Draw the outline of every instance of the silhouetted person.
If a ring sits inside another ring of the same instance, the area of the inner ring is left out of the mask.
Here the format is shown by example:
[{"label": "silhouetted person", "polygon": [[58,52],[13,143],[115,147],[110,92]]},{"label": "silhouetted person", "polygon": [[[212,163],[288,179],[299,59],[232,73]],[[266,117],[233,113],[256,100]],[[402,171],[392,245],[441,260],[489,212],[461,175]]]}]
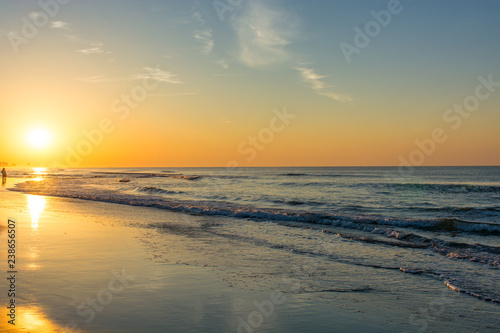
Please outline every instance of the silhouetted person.
[{"label": "silhouetted person", "polygon": [[5,186],[7,177],[7,174],[5,168],[3,168],[1,172],[2,174],[2,186]]}]

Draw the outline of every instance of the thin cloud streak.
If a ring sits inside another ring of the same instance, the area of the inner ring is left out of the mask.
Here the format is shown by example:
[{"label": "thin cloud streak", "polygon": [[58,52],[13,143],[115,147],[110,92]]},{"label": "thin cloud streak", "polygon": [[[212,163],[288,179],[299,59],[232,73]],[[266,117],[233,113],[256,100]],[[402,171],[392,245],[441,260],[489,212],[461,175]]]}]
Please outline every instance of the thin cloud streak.
[{"label": "thin cloud streak", "polygon": [[314,69],[310,68],[302,67],[297,67],[296,70],[299,71],[304,82],[310,85],[311,89],[317,94],[334,100],[343,103],[352,101],[352,98],[349,96],[328,91],[325,91],[326,88],[330,88],[333,86],[328,86],[321,80],[327,76],[317,74]]},{"label": "thin cloud streak", "polygon": [[212,30],[210,29],[205,29],[207,30],[196,31],[194,32],[193,37],[204,45],[201,52],[204,54],[209,54],[211,53],[214,46],[214,42],[212,38]]},{"label": "thin cloud streak", "polygon": [[158,68],[154,68],[149,66],[144,68],[142,73],[132,75],[128,77],[121,77],[123,78],[115,77],[108,77],[103,75],[95,76],[80,78],[74,78],[82,82],[93,83],[107,82],[118,81],[129,81],[149,79],[156,80],[154,81],[175,84],[184,83],[178,79],[176,74],[170,72],[164,71]]},{"label": "thin cloud streak", "polygon": [[90,83],[109,82],[114,81],[118,81],[121,79],[116,79],[110,78],[103,76],[93,76],[89,77],[79,78],[74,78],[79,81]]},{"label": "thin cloud streak", "polygon": [[102,49],[103,43],[91,43],[89,48],[83,49],[76,51],[78,52],[86,54],[97,54],[104,53],[104,50]]},{"label": "thin cloud streak", "polygon": [[225,73],[216,73],[218,74],[213,74],[214,76],[221,77],[231,77],[244,76],[248,76],[245,74],[241,74]]},{"label": "thin cloud streak", "polygon": [[109,55],[113,53],[112,51],[108,51],[104,50],[104,43],[96,41],[90,41],[83,39],[76,35],[70,27],[70,25],[68,22],[60,21],[51,21],[50,28],[55,29],[59,29],[66,30],[66,32],[59,34],[68,39],[72,43],[79,44],[83,44],[83,48],[75,51],[86,55],[97,54],[105,54]]},{"label": "thin cloud streak", "polygon": [[134,80],[151,79],[158,81],[158,82],[162,82],[174,84],[177,84],[184,83],[178,79],[176,74],[159,69],[159,68],[146,67],[142,69],[146,72],[132,76],[133,81]]},{"label": "thin cloud streak", "polygon": [[52,21],[50,25],[51,28],[56,29],[64,29],[68,30],[69,28],[69,24],[67,22],[59,21]]}]

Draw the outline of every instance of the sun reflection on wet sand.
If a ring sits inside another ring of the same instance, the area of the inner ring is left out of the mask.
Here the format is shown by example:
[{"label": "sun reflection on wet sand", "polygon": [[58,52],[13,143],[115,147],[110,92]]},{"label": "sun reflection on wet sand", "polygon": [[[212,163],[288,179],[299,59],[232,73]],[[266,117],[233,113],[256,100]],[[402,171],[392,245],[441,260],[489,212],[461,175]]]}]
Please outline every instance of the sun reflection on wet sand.
[{"label": "sun reflection on wet sand", "polygon": [[[46,205],[46,200],[44,196],[27,195],[28,207],[31,217],[31,231],[32,235],[36,238],[38,234],[38,224],[40,216],[44,209]],[[28,258],[30,258],[32,262],[26,265],[26,268],[30,270],[37,270],[41,267],[37,262],[38,252],[39,252],[36,242],[29,248]]]},{"label": "sun reflection on wet sand", "polygon": [[[13,327],[10,330],[7,326],[5,331],[2,328],[2,332],[35,332],[39,333],[52,332],[67,332],[67,328],[52,321],[46,316],[41,307],[31,305],[25,306],[20,306],[16,306],[15,321],[15,325],[8,325]],[[2,319],[7,317],[8,319],[9,311],[6,307],[2,306],[2,310],[0,311]]]},{"label": "sun reflection on wet sand", "polygon": [[27,195],[28,205],[29,211],[30,209],[31,219],[31,223],[32,231],[37,231],[38,229],[38,223],[40,215],[45,207],[46,202],[45,197],[41,196],[31,195]]}]

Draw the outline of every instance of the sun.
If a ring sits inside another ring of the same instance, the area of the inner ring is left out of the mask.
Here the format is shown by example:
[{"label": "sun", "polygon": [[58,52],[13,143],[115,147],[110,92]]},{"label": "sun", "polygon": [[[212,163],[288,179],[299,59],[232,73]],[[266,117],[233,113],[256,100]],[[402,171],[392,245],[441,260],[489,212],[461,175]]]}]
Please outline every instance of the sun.
[{"label": "sun", "polygon": [[43,128],[34,128],[27,133],[27,140],[29,145],[34,148],[38,149],[42,149],[47,147],[50,143],[52,139],[51,133],[45,129]]}]

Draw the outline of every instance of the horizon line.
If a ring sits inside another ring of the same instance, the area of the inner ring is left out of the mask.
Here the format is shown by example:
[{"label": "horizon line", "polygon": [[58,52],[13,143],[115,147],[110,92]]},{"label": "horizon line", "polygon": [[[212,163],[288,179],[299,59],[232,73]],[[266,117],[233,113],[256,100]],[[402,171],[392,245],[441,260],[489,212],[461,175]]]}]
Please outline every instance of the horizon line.
[{"label": "horizon line", "polygon": [[372,168],[407,167],[415,168],[438,167],[500,167],[500,165],[434,165],[410,166],[402,165],[313,165],[293,166],[287,165],[265,166],[239,166],[235,167],[221,166],[65,166],[57,167],[42,165],[33,166],[23,165],[15,165],[13,166],[1,166],[7,168],[61,168],[65,169],[92,168],[227,168],[231,169],[244,168],[326,168],[330,167],[335,168],[346,168],[361,167]]}]

